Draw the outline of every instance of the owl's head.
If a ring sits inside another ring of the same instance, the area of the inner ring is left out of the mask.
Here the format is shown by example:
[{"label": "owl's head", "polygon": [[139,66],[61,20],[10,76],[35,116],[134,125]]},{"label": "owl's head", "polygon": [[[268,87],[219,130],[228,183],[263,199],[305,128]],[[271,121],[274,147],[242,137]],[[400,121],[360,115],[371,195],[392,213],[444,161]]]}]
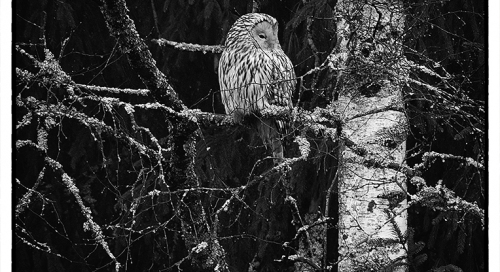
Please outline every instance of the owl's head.
[{"label": "owl's head", "polygon": [[250,13],[242,16],[235,22],[229,31],[226,41],[225,46],[229,48],[238,49],[253,49],[274,50],[281,49],[278,38],[278,24],[276,19],[269,15],[261,13]]}]

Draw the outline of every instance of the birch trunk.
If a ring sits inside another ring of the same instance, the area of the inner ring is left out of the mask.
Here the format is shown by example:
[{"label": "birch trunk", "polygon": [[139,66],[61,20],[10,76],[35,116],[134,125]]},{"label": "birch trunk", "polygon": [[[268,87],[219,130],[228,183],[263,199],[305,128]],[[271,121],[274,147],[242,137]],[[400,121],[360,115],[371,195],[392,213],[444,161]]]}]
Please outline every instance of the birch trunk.
[{"label": "birch trunk", "polygon": [[404,161],[406,149],[406,119],[403,108],[402,95],[402,83],[393,75],[402,75],[401,63],[404,59],[401,40],[404,24],[403,10],[400,1],[337,1],[338,23],[338,41],[336,51],[331,57],[331,64],[342,72],[337,88],[339,96],[335,110],[343,117],[342,134],[343,145],[339,165],[340,174],[339,185],[339,271],[407,271],[406,262],[406,244],[404,236],[407,229],[406,194],[405,176],[393,165],[401,165]]}]

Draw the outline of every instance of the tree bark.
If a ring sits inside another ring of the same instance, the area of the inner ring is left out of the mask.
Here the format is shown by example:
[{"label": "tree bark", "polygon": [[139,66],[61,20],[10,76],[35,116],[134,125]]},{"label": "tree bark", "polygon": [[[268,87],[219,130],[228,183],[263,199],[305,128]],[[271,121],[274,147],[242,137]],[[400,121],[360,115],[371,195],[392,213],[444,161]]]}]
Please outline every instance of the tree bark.
[{"label": "tree bark", "polygon": [[351,147],[342,146],[339,164],[339,271],[406,271],[405,233],[407,229],[407,211],[405,176],[402,172],[384,166],[404,163],[406,147],[406,118],[403,111],[402,92],[402,83],[390,77],[391,71],[401,74],[399,63],[404,60],[401,41],[398,36],[403,33],[404,21],[401,3],[392,1],[365,2],[349,1],[338,1],[337,8],[339,15],[337,52],[331,58],[333,65],[349,74],[349,79],[358,77],[360,80],[338,80],[341,84],[337,86],[339,97],[336,108],[337,112],[343,116],[342,137],[351,140],[368,152],[362,155]]}]

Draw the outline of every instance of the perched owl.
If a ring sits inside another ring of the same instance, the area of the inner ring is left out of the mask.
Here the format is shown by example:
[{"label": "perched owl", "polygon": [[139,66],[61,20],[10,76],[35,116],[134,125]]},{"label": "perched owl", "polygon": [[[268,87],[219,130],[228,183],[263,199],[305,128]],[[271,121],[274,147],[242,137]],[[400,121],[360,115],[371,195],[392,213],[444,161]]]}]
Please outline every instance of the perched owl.
[{"label": "perched owl", "polygon": [[[251,13],[242,16],[235,22],[229,31],[225,43],[225,47],[219,62],[218,73],[222,99],[227,114],[232,114],[236,122],[240,122],[245,115],[255,114],[274,105],[292,108],[291,96],[296,83],[293,65],[281,48],[278,39],[278,24],[276,19],[266,14],[258,13]],[[256,125],[258,132],[264,143],[271,147],[275,161],[283,159],[283,149],[280,138],[284,128],[284,124],[273,119],[259,119]]]}]

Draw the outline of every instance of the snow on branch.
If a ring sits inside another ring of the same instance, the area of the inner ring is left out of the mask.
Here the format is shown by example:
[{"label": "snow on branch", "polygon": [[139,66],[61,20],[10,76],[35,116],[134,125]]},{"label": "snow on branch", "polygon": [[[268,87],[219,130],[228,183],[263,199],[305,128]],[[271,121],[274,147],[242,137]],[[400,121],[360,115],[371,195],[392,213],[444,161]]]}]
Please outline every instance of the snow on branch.
[{"label": "snow on branch", "polygon": [[455,160],[460,161],[468,166],[472,166],[480,170],[485,170],[485,168],[483,164],[469,157],[458,156],[449,154],[445,154],[432,151],[433,152],[427,152],[423,154],[423,161],[426,162],[432,159],[436,159],[449,160]]},{"label": "snow on branch", "polygon": [[188,43],[171,41],[162,38],[158,39],[154,39],[151,41],[161,46],[168,45],[180,50],[184,51],[199,52],[205,53],[209,52],[214,53],[222,53],[223,49],[225,48],[221,45],[203,45]]},{"label": "snow on branch", "polygon": [[137,89],[123,88],[105,87],[93,85],[77,84],[74,85],[78,87],[80,87],[79,88],[97,92],[105,92],[117,94],[127,94],[143,96],[148,96],[151,92],[147,89]]},{"label": "snow on branch", "polygon": [[148,147],[129,136],[124,132],[116,130],[97,118],[91,117],[71,107],[67,107],[63,105],[48,105],[39,101],[32,97],[29,97],[23,101],[19,98],[16,100],[19,105],[22,105],[31,110],[37,115],[40,116],[55,118],[68,118],[73,119],[88,128],[91,132],[106,133],[113,135],[118,139],[121,139],[133,146],[140,154],[147,154],[156,158],[161,158],[161,150],[155,150]]},{"label": "snow on branch", "polygon": [[411,180],[411,183],[415,184],[418,186],[423,186],[415,195],[411,195],[411,201],[409,206],[419,203],[432,209],[444,212],[463,212],[464,215],[469,214],[479,219],[483,228],[484,228],[484,210],[480,208],[476,202],[472,203],[465,200],[460,197],[456,196],[454,192],[443,185],[441,180],[434,186],[427,186],[424,179],[417,177]]},{"label": "snow on branch", "polygon": [[81,196],[80,197],[80,192],[73,179],[66,173],[65,173],[61,164],[55,160],[47,156],[45,159],[46,164],[50,166],[55,172],[59,173],[63,182],[66,186],[68,190],[72,193],[75,198],[77,203],[80,207],[81,212],[85,217],[87,221],[83,225],[84,230],[91,231],[94,235],[94,237],[97,241],[103,248],[108,256],[112,259],[115,264],[115,271],[119,271],[121,265],[111,251],[108,244],[105,239],[105,236],[103,235],[101,227],[94,221],[91,210],[90,208],[86,207]]},{"label": "snow on branch", "polygon": [[36,75],[29,71],[16,67],[16,79],[27,84],[27,85],[36,81],[41,84],[54,85],[57,87],[63,87],[72,95],[75,88],[95,92],[105,92],[117,94],[129,94],[143,96],[149,96],[150,91],[146,89],[136,89],[122,88],[104,87],[93,85],[88,85],[75,83],[67,73],[63,70],[58,61],[50,50],[46,49],[45,52],[45,60],[41,61],[38,60],[33,56],[18,46],[16,46],[16,50],[28,58],[33,62],[34,66],[40,68]]}]

